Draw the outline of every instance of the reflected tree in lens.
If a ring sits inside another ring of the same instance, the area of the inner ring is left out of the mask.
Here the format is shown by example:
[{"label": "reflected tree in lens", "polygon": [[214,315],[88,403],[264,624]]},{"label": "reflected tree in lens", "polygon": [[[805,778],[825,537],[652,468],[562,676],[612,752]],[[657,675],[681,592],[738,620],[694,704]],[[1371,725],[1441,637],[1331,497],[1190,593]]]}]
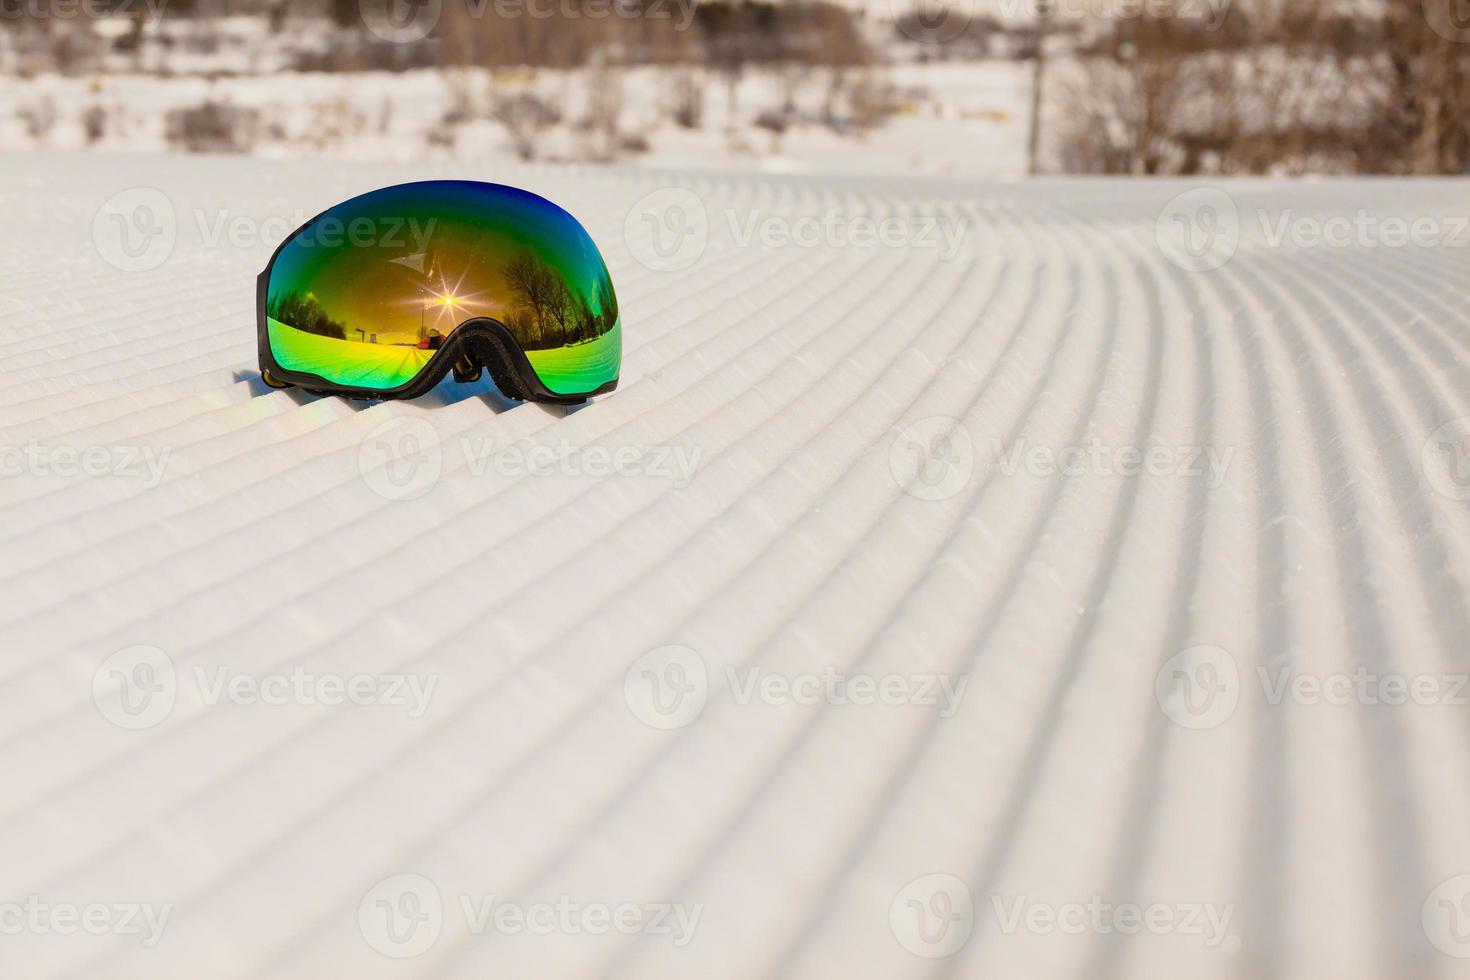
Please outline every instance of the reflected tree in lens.
[{"label": "reflected tree in lens", "polygon": [[330,317],[315,295],[311,293],[288,292],[271,296],[266,312],[271,318],[290,325],[301,331],[319,336],[340,340],[347,339],[347,328]]},{"label": "reflected tree in lens", "polygon": [[530,249],[520,249],[511,257],[501,274],[514,305],[503,321],[525,350],[540,350],[573,346],[595,340],[611,330],[617,322],[617,310],[611,287],[605,275],[599,277],[593,297],[584,296],[569,285],[556,268]]}]

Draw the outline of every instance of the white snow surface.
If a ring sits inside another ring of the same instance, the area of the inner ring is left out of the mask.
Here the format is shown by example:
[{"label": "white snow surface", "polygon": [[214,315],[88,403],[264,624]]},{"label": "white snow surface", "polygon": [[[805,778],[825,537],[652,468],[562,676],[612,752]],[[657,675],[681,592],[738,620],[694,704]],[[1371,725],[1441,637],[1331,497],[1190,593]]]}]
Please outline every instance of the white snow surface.
[{"label": "white snow surface", "polygon": [[[1170,263],[1156,243],[1156,216],[1188,184],[1087,180],[1022,183],[21,153],[0,158],[0,578],[0,974],[19,977],[1467,977],[1453,920],[1470,872],[1470,713],[1459,690],[1431,704],[1272,702],[1260,677],[1388,675],[1451,684],[1468,669],[1470,506],[1426,469],[1439,427],[1470,414],[1470,251],[1456,248],[1271,248],[1251,234],[1223,269],[1195,274]],[[417,403],[361,403],[264,388],[256,371],[255,280],[276,242],[250,238],[377,185],[447,174],[508,182],[543,193],[581,217],[604,250],[621,298],[627,349],[621,389],[574,410],[508,402],[488,383],[443,386]],[[1463,181],[1225,184],[1242,212],[1453,214],[1470,208]],[[730,230],[768,218],[928,216],[968,229],[959,249],[766,246]],[[409,677],[436,684],[428,706],[211,703],[199,677],[261,679],[297,671],[312,678]],[[921,704],[789,703],[740,691],[753,667],[769,675],[965,679],[956,712]],[[519,908],[673,904],[699,917],[692,936],[472,928],[478,901]],[[1174,473],[1006,471],[1004,455],[1016,446],[1230,450],[1219,480]],[[504,472],[477,464],[475,447],[697,451],[695,477]],[[161,190],[174,214],[178,241],[164,265],[132,272],[104,260],[108,199],[135,187]],[[701,258],[676,273],[642,264],[637,201],[671,186],[697,195],[713,229]],[[688,648],[709,677],[704,711],[681,728],[645,724],[640,657],[669,643]],[[26,925],[4,909],[35,903],[170,908],[161,941]],[[129,727],[107,684],[142,646],[168,657],[127,682],[178,688],[167,717]],[[381,463],[383,426],[398,421],[442,472],[413,500]],[[1197,728],[1168,695],[1172,664],[1237,699]],[[166,461],[159,481],[118,463],[109,474],[58,474],[70,450]],[[901,481],[913,433],[948,461],[931,483]],[[1097,905],[1153,910],[1170,929],[1093,916]],[[402,900],[403,882],[431,884],[443,912]],[[376,928],[381,915],[418,911],[399,934]],[[221,219],[246,231],[211,242]]]}]

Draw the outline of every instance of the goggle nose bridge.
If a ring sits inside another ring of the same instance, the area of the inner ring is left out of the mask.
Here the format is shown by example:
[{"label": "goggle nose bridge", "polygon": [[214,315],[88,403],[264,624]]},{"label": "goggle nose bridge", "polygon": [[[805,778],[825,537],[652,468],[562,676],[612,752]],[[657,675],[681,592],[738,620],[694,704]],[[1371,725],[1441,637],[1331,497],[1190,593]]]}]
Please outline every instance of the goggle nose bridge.
[{"label": "goggle nose bridge", "polygon": [[527,393],[516,369],[516,356],[523,360],[525,356],[520,350],[509,330],[496,321],[485,318],[473,318],[463,322],[450,333],[446,346],[452,347],[454,379],[460,383],[473,383],[480,380],[487,369],[497,387],[507,397],[523,401]]}]

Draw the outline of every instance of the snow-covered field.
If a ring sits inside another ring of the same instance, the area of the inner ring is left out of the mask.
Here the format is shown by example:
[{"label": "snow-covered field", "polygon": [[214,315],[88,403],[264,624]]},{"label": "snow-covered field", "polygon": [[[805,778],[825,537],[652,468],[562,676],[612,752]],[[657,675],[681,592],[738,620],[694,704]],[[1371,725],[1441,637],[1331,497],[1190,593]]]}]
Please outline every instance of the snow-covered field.
[{"label": "snow-covered field", "polygon": [[[942,181],[674,172],[21,154],[0,158],[0,838],[0,971],[8,976],[185,977],[1459,977],[1470,976],[1470,601],[1470,255],[1465,182],[1239,183],[1213,192],[1175,183]],[[372,186],[445,173],[517,183],[582,216],[607,257],[620,293],[628,348],[621,390],[574,411],[506,402],[486,383],[378,406],[265,389],[255,369],[254,276],[297,219]]]}]

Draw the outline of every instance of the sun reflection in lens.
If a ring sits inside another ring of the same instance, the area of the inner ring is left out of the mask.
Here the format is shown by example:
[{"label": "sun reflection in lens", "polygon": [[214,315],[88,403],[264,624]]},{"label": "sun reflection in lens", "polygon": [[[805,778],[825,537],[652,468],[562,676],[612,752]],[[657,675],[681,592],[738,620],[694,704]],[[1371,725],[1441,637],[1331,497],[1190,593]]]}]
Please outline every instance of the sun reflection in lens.
[{"label": "sun reflection in lens", "polygon": [[452,281],[437,268],[431,268],[418,296],[404,301],[419,312],[417,338],[421,344],[433,329],[447,335],[478,311],[479,315],[494,315],[494,310],[486,292],[466,288],[468,270]]}]

